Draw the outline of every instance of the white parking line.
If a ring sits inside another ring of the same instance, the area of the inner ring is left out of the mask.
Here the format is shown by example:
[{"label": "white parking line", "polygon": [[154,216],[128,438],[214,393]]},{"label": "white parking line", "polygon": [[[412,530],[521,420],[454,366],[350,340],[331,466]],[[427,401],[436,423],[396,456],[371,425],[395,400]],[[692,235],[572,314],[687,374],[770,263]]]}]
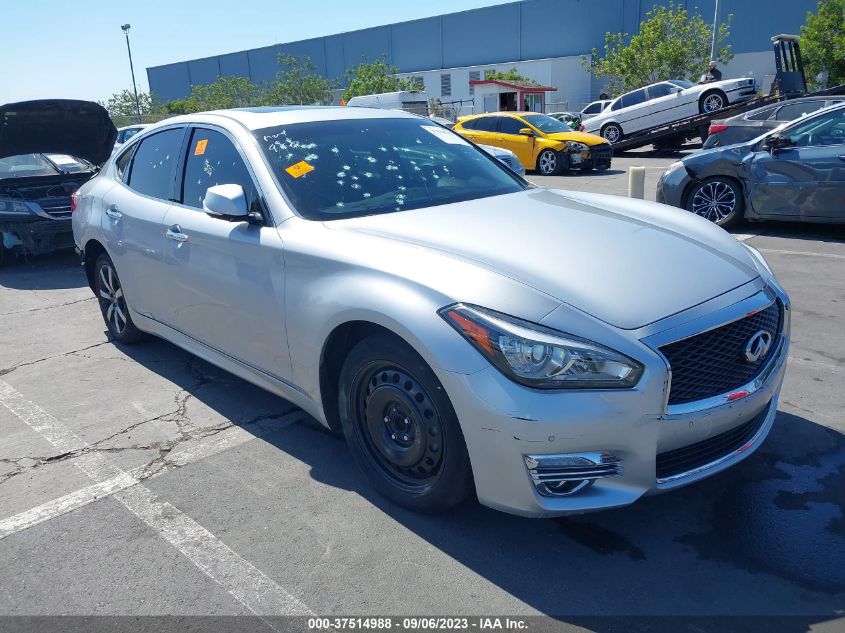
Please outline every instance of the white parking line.
[{"label": "white parking line", "polygon": [[[196,566],[226,590],[239,602],[256,615],[307,615],[313,613],[306,605],[290,594],[195,521],[167,502],[158,501],[152,492],[139,482],[113,496],[141,520],[153,529]],[[53,416],[25,398],[5,381],[0,380],[0,403],[62,452],[80,450],[86,446],[83,440]],[[102,455],[93,453],[83,455],[72,461],[83,472],[103,486],[115,486],[114,479],[121,476],[137,481],[132,475],[123,471]],[[96,492],[89,489],[79,496],[89,498]]]},{"label": "white parking line", "polygon": [[732,234],[735,239],[742,242],[746,241],[755,237],[759,237],[759,234],[743,234],[735,233],[737,234]]},{"label": "white parking line", "polygon": [[759,251],[766,253],[770,253],[788,255],[803,256],[827,258],[838,259],[845,259],[845,255],[829,253],[821,253],[802,251],[798,251],[764,248],[760,248]]}]

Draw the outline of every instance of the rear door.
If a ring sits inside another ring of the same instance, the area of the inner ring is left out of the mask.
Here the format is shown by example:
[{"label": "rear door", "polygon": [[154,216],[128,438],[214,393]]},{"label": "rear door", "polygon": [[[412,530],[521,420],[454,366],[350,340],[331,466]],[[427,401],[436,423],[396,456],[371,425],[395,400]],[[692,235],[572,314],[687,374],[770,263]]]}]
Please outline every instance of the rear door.
[{"label": "rear door", "polygon": [[[221,128],[198,126],[192,129],[183,166],[178,177],[177,200],[168,210],[162,232],[169,232],[163,249],[169,300],[164,321],[173,328],[232,357],[279,378],[289,378],[291,371],[286,337],[283,299],[285,272],[281,238],[269,218],[262,195],[246,159],[232,136]],[[203,201],[208,187],[220,184],[237,184],[243,187],[251,210],[263,222],[233,221],[208,215],[203,210]]]},{"label": "rear door", "polygon": [[751,164],[752,188],[752,203],[756,211],[762,215],[789,216],[810,219],[845,220],[845,107],[833,111],[821,113],[799,121],[781,132],[793,141],[792,146],[774,151],[761,151],[755,154]]},{"label": "rear door", "polygon": [[650,121],[649,112],[645,104],[647,100],[647,93],[645,89],[641,89],[625,94],[611,106],[616,110],[612,115],[621,125],[624,133],[629,134],[650,127]]},{"label": "rear door", "polygon": [[163,265],[162,252],[165,245],[163,222],[174,195],[176,167],[184,139],[185,127],[177,126],[155,133],[129,148],[117,158],[118,182],[103,196],[103,233],[108,251],[113,260],[127,297],[127,302],[135,311],[159,319],[166,304],[162,286]]}]

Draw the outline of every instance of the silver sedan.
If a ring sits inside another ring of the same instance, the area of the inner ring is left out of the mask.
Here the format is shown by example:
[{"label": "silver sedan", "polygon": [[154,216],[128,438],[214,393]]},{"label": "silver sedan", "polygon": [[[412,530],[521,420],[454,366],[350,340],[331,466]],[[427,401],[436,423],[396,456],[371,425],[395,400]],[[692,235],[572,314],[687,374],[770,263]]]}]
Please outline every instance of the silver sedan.
[{"label": "silver sedan", "polygon": [[634,200],[533,187],[493,158],[440,125],[400,112],[354,108],[262,108],[205,113],[169,119],[136,135],[79,193],[73,218],[75,240],[112,339],[125,345],[154,334],[299,405],[330,429],[345,436],[355,460],[376,489],[394,502],[419,511],[439,511],[456,505],[474,491],[482,504],[526,516],[559,515],[628,505],[644,495],[674,489],[731,467],[759,447],[773,425],[789,342],[790,302],[760,254],[702,218],[670,207]]}]

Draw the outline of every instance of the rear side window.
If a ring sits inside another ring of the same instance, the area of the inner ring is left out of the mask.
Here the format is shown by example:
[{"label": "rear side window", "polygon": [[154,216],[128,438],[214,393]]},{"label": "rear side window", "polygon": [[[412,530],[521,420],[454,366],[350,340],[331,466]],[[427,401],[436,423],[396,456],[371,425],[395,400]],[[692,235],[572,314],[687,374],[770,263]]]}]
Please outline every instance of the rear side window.
[{"label": "rear side window", "polygon": [[185,166],[182,194],[182,204],[202,210],[204,197],[209,187],[222,184],[237,184],[243,187],[249,207],[251,211],[260,211],[259,197],[253,180],[240,154],[230,139],[223,134],[213,130],[197,128],[193,131]]},{"label": "rear side window", "polygon": [[117,174],[118,178],[126,182],[128,176],[127,169],[134,151],[135,147],[132,147],[119,156],[115,164]]},{"label": "rear side window", "polygon": [[825,106],[825,102],[821,100],[819,101],[812,101],[785,105],[779,109],[775,116],[775,120],[780,121],[793,121],[809,114],[815,112]]},{"label": "rear side window", "polygon": [[473,120],[468,120],[461,123],[461,127],[464,129],[470,130],[474,130],[476,128],[476,124],[477,120],[475,119],[471,119]]},{"label": "rear side window", "polygon": [[493,132],[497,131],[498,125],[498,117],[489,116],[487,117],[483,117],[475,120],[475,125],[474,129],[480,131],[484,131]]},{"label": "rear side window", "polygon": [[177,163],[183,136],[183,129],[179,128],[164,131],[143,139],[136,150],[133,161],[128,183],[129,187],[141,194],[164,200],[170,199],[174,177],[174,171]]},{"label": "rear side window", "polygon": [[602,112],[602,104],[598,103],[593,103],[585,108],[584,113],[587,114],[596,114]]},{"label": "rear side window", "polygon": [[745,116],[745,120],[759,120],[757,121],[769,120],[777,108],[774,105],[773,107],[765,108],[757,112],[751,113]]}]

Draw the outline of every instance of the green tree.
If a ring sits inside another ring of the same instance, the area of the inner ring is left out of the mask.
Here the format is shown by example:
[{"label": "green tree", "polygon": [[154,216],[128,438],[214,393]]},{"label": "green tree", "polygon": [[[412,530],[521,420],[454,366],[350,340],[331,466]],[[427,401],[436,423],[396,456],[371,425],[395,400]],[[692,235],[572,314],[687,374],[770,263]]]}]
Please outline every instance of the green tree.
[{"label": "green tree", "polygon": [[514,82],[518,82],[533,85],[539,85],[539,83],[520,74],[514,66],[507,71],[503,72],[497,71],[486,71],[484,77],[486,80],[493,80]]},{"label": "green tree", "polygon": [[399,69],[387,63],[383,57],[367,64],[366,58],[362,57],[362,62],[346,70],[346,81],[347,85],[343,97],[346,101],[356,96],[408,90],[422,90],[423,86],[411,79],[402,79],[395,76]]},{"label": "green tree", "polygon": [[845,83],[845,0],[819,0],[816,14],[808,12],[806,24],[802,27],[800,45],[809,81],[815,84],[817,75],[825,70],[828,74],[827,86],[836,86]]},{"label": "green tree", "polygon": [[[109,97],[106,102],[99,102],[108,112],[111,117],[137,116],[134,91],[126,89]],[[138,103],[140,107],[140,115],[146,115],[153,113],[154,108],[152,96],[149,93],[141,92],[138,95]]]},{"label": "green tree", "polygon": [[[597,76],[611,78],[610,89],[615,93],[631,90],[653,83],[670,79],[684,79],[695,80],[706,71],[711,52],[712,26],[697,13],[690,15],[684,6],[670,1],[668,6],[656,6],[646,14],[648,18],[640,24],[639,33],[633,37],[626,33],[605,33],[604,56],[595,48],[592,52],[592,59],[586,56],[582,57],[582,65]],[[733,57],[730,46],[724,43],[730,34],[730,25],[733,15],[728,15],[726,22],[719,24],[717,31],[716,61],[727,64]]]},{"label": "green tree", "polygon": [[263,102],[268,105],[275,105],[290,104],[294,105],[331,104],[333,98],[332,91],[336,86],[335,82],[329,80],[317,74],[316,69],[310,57],[298,58],[291,55],[279,54],[278,61],[283,68],[277,75],[277,81],[270,85],[263,96]]},{"label": "green tree", "polygon": [[205,85],[192,87],[191,97],[187,100],[190,106],[195,107],[197,111],[202,111],[254,106],[261,104],[265,91],[246,77],[233,76],[231,77],[219,77],[215,82]]}]

